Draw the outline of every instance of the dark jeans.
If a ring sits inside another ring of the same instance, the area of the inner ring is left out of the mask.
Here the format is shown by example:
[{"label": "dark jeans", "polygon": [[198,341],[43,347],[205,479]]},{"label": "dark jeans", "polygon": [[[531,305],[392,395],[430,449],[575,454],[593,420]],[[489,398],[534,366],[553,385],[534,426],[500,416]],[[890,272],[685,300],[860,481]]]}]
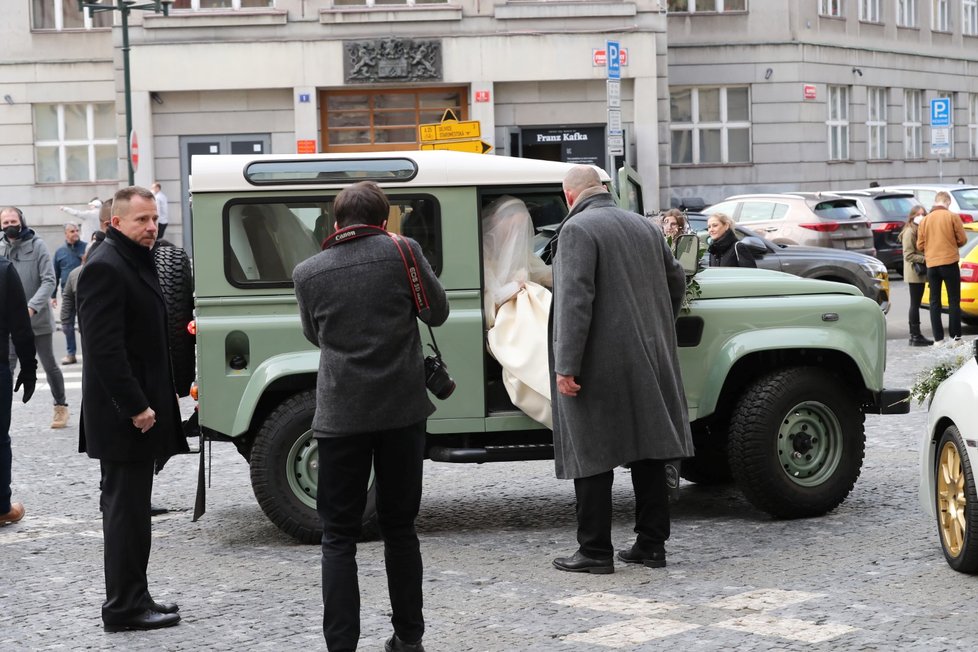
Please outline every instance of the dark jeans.
[{"label": "dark jeans", "polygon": [[12,385],[12,376],[9,366],[5,364],[0,364],[0,516],[10,511],[12,458],[11,441],[9,435],[9,430],[11,419]]},{"label": "dark jeans", "polygon": [[[668,494],[665,475],[665,460],[646,459],[633,462],[629,465],[635,497],[635,531],[637,535],[635,543],[639,549],[648,552],[664,552],[664,542],[670,537],[670,524]],[[574,480],[577,503],[578,532],[577,537],[580,553],[595,559],[611,559],[614,552],[611,537],[612,513],[612,487],[615,473],[611,470],[600,474]]]},{"label": "dark jeans", "polygon": [[162,239],[166,230],[168,223],[164,223],[162,224],[158,224],[158,228],[157,239]]},{"label": "dark jeans", "polygon": [[66,341],[66,351],[68,355],[75,355],[77,351],[75,325],[75,320],[73,316],[70,321],[62,324],[61,327],[64,333]]},{"label": "dark jeans", "polygon": [[124,462],[101,460],[101,503],[103,526],[106,599],[102,607],[103,622],[107,624],[119,624],[137,615],[151,606],[152,599],[148,590],[147,571],[151,547],[151,523],[150,506],[154,469],[154,459],[144,461]]},{"label": "dark jeans", "polygon": [[941,341],[944,337],[941,308],[942,304],[942,283],[946,285],[948,298],[948,333],[951,338],[961,337],[960,284],[960,269],[957,262],[945,265],[929,267],[927,275],[930,293],[930,316],[933,334],[935,341]]},{"label": "dark jeans", "polygon": [[908,318],[911,334],[920,334],[919,328],[920,326],[920,311],[922,298],[925,287],[925,283],[921,282],[919,283],[908,283],[909,295],[910,300]]},{"label": "dark jeans", "polygon": [[401,640],[411,643],[421,640],[424,630],[422,607],[422,559],[414,523],[420,507],[425,436],[425,421],[403,428],[319,439],[318,510],[323,527],[322,551],[323,631],[328,651],[333,652],[356,650],[360,633],[360,599],[356,559],[356,545],[361,533],[371,466],[375,472],[379,524],[384,543],[384,556],[394,631]]}]

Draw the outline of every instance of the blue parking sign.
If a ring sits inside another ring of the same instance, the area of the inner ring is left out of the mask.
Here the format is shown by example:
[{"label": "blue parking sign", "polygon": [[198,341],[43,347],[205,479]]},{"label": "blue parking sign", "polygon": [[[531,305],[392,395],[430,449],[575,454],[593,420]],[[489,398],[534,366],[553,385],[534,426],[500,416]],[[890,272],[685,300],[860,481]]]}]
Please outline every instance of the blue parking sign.
[{"label": "blue parking sign", "polygon": [[951,106],[950,98],[936,98],[931,100],[930,104],[931,108],[931,116],[930,123],[932,127],[946,127],[950,126]]},{"label": "blue parking sign", "polygon": [[621,73],[620,44],[616,41],[607,41],[606,46],[607,70],[607,77],[610,79],[620,79]]}]

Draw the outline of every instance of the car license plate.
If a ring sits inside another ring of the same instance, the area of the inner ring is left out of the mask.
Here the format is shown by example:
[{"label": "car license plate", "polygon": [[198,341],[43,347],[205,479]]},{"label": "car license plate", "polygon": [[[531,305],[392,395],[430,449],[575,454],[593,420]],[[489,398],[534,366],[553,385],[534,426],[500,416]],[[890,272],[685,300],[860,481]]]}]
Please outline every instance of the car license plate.
[{"label": "car license plate", "polygon": [[860,249],[866,247],[866,241],[862,239],[855,239],[851,240],[846,240],[845,245],[847,249]]}]

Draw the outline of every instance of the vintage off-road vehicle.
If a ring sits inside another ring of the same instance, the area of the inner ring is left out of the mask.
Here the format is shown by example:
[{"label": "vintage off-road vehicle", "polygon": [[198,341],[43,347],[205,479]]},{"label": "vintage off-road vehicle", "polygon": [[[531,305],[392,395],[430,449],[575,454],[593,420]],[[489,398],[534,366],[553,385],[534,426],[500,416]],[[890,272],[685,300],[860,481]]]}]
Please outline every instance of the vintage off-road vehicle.
[{"label": "vintage off-road vehicle", "polygon": [[[487,353],[483,305],[480,214],[485,206],[507,194],[525,201],[542,241],[567,212],[560,185],[569,164],[439,151],[345,154],[194,157],[192,180],[196,360],[185,351],[175,363],[178,375],[196,367],[199,428],[205,440],[233,442],[250,465],[253,490],[262,509],[280,529],[307,543],[320,540],[320,527],[315,509],[318,453],[311,429],[319,354],[302,336],[291,279],[295,264],[317,253],[333,222],[332,202],[342,187],[365,178],[377,181],[391,198],[389,229],[417,239],[448,293],[452,313],[438,332],[438,343],[458,387],[428,421],[427,457],[438,462],[487,462],[552,458],[552,433],[516,409],[503,388],[500,365]],[[753,504],[779,518],[823,515],[844,501],[859,475],[864,452],[864,414],[906,412],[905,391],[884,389],[885,321],[879,307],[853,287],[762,270],[707,269],[695,276],[700,294],[677,322],[682,367],[697,456],[682,463],[685,478],[706,484],[734,479]],[[641,211],[641,187],[634,175],[622,172],[617,193],[631,209]]]}]

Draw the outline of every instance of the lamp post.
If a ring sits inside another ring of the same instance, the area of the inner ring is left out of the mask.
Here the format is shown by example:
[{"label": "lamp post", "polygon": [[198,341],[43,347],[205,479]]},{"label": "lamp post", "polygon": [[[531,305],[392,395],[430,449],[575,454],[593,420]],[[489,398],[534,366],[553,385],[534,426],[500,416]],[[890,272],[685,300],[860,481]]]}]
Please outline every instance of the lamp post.
[{"label": "lamp post", "polygon": [[126,128],[126,141],[128,180],[130,186],[134,185],[134,172],[131,147],[132,143],[132,112],[130,82],[128,21],[131,10],[150,11],[168,16],[169,10],[174,0],[148,0],[141,3],[137,0],[115,0],[115,5],[109,0],[104,4],[99,0],[78,0],[79,10],[83,12],[88,9],[92,14],[105,11],[119,11],[121,15],[123,64],[124,76],[124,93]]}]

